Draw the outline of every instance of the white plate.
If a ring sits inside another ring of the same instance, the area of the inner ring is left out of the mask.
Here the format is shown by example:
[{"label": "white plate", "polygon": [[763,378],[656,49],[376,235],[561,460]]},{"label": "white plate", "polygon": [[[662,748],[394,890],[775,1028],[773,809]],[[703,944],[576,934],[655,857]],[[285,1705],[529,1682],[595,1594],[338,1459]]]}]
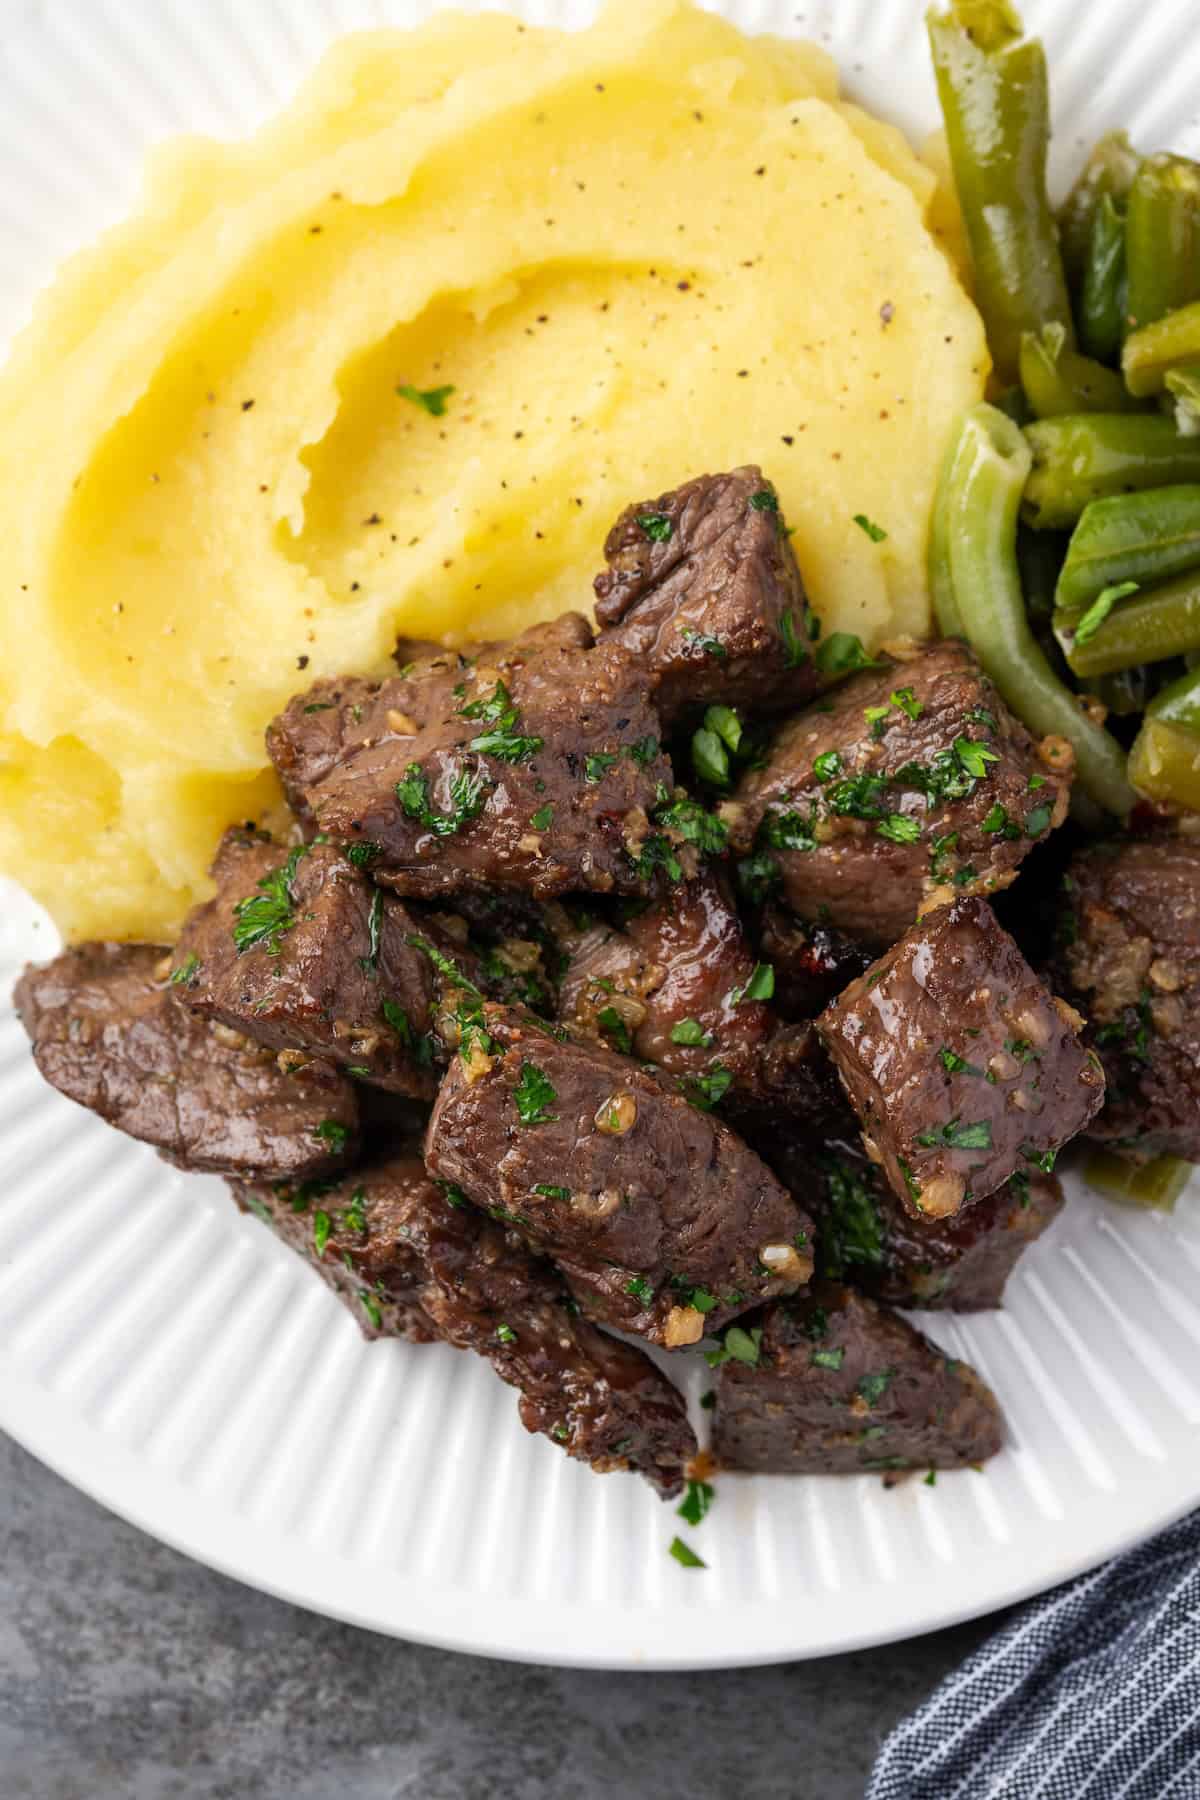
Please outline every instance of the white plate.
[{"label": "white plate", "polygon": [[[0,1014],[0,1425],[82,1489],[159,1537],[244,1581],[356,1623],[473,1652],[595,1666],[706,1667],[816,1655],[931,1629],[1047,1587],[1158,1527],[1198,1501],[1200,1207],[1185,1201],[1174,1219],[1117,1212],[1083,1192],[1020,1266],[1002,1314],[928,1321],[938,1341],[974,1362],[999,1392],[1011,1429],[1010,1447],[986,1470],[883,1490],[878,1480],[721,1479],[717,1506],[692,1538],[709,1570],[683,1571],[665,1554],[677,1521],[634,1476],[594,1477],[518,1426],[514,1398],[478,1360],[438,1348],[364,1344],[350,1318],[294,1256],[232,1207],[218,1181],[180,1175],[50,1091],[35,1074],[16,1020]],[[430,7],[370,0],[0,0],[0,333],[16,325],[58,258],[129,208],[146,144],[179,129],[242,133],[282,103],[329,40],[356,26],[411,22]],[[1029,0],[1026,22],[1048,39],[1063,173],[1101,129],[1124,123],[1142,146],[1199,149],[1200,42],[1192,0]],[[851,91],[917,134],[936,122],[919,0],[733,0],[722,8],[750,28],[809,34],[835,51]],[[53,953],[53,931],[15,889],[0,887],[0,996],[25,958]],[[581,23],[593,9],[574,0],[541,0],[522,9],[539,22]]]}]

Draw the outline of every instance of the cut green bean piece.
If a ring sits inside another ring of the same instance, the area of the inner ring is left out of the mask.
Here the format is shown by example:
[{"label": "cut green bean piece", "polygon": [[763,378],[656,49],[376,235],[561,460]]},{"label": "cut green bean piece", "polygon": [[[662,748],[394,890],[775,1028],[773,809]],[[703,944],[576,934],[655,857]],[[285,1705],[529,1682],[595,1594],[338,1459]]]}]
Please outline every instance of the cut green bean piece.
[{"label": "cut green bean piece", "polygon": [[1022,333],[1019,361],[1021,383],[1035,417],[1043,418],[1087,412],[1139,411],[1139,401],[1128,391],[1119,373],[1068,347],[1063,326],[1055,321],[1038,333]]},{"label": "cut green bean piece", "polygon": [[1073,672],[1085,678],[1171,658],[1200,647],[1200,572],[1194,572],[1119,601],[1096,628],[1085,634],[1079,629],[1088,615],[1056,616],[1055,630]]},{"label": "cut green bean piece", "polygon": [[965,635],[1006,702],[1036,736],[1060,736],[1073,746],[1079,782],[1088,795],[1109,812],[1124,817],[1135,799],[1125,776],[1125,754],[1114,738],[1081,711],[1077,698],[1056,674],[1032,634],[1024,604],[1016,557],[1017,518],[1022,489],[1030,466],[1030,449],[1021,431],[997,409],[982,403],[964,414],[947,472],[944,523],[954,601]]},{"label": "cut green bean piece", "polygon": [[1106,588],[1131,580],[1143,586],[1168,579],[1200,565],[1200,485],[1181,484],[1094,501],[1085,508],[1072,536],[1057,585],[1056,610],[1069,613],[1085,608]]},{"label": "cut green bean piece", "polygon": [[1193,668],[1159,691],[1147,708],[1148,717],[1196,733],[1200,737],[1200,670]]},{"label": "cut green bean piece", "polygon": [[1049,136],[1049,107],[1045,54],[1039,41],[1022,39],[1019,19],[1011,7],[993,0],[955,0],[948,12],[928,14],[927,27],[955,184],[971,251],[976,303],[983,316],[998,378],[1009,384],[1017,377],[1021,334],[1057,320],[1070,335],[1073,323],[1055,223],[1046,191],[1046,158]]},{"label": "cut green bean piece", "polygon": [[1123,200],[1128,193],[1142,160],[1123,131],[1114,131],[1101,138],[1094,147],[1083,169],[1059,211],[1058,222],[1061,251],[1068,279],[1075,288],[1081,284],[1092,247],[1095,222],[1103,201]]},{"label": "cut green bean piece", "polygon": [[1089,1185],[1106,1197],[1123,1204],[1171,1212],[1190,1179],[1194,1166],[1175,1158],[1163,1157],[1139,1164],[1107,1151],[1096,1151],[1089,1157],[1083,1172]]},{"label": "cut green bean piece", "polygon": [[1103,196],[1093,222],[1091,243],[1079,290],[1077,323],[1082,347],[1088,355],[1105,363],[1115,363],[1119,358],[1127,314],[1127,272],[1125,234],[1125,216],[1110,197]]},{"label": "cut green bean piece", "polygon": [[1130,752],[1129,775],[1138,792],[1160,805],[1174,805],[1189,811],[1200,811],[1200,733],[1147,716]]},{"label": "cut green bean piece", "polygon": [[1180,435],[1186,437],[1200,436],[1200,362],[1172,369],[1166,374],[1165,385],[1173,407],[1175,426]]},{"label": "cut green bean piece", "polygon": [[1164,392],[1167,373],[1174,367],[1197,362],[1200,358],[1200,302],[1192,302],[1131,333],[1126,340],[1122,353],[1122,366],[1125,382],[1131,395],[1144,397]]},{"label": "cut green bean piece", "polygon": [[1130,329],[1137,330],[1200,298],[1200,166],[1189,159],[1165,153],[1145,158],[1130,189],[1126,213],[1127,313]]},{"label": "cut green bean piece", "polygon": [[1033,467],[1024,496],[1024,517],[1038,529],[1071,527],[1091,502],[1121,493],[1200,481],[1200,439],[1181,437],[1169,418],[1151,414],[1109,414],[1089,413],[1038,421],[1026,428],[1033,455]]}]

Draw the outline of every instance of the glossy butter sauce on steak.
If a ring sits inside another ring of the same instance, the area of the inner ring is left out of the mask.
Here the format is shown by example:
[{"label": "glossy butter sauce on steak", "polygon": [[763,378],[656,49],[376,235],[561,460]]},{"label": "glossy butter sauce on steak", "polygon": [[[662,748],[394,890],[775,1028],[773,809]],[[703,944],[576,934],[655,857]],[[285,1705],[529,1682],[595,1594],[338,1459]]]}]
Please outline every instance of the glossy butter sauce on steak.
[{"label": "glossy butter sauce on steak", "polygon": [[712,701],[771,710],[803,701],[818,685],[811,653],[811,616],[774,488],[757,467],[747,466],[725,474],[701,476],[655,499],[628,506],[610,532],[604,547],[607,567],[594,581],[600,652],[634,666],[650,686],[665,724]]},{"label": "glossy butter sauce on steak", "polygon": [[1108,1085],[1105,1106],[1088,1131],[1134,1161],[1165,1154],[1200,1163],[1200,840],[1157,835],[1094,845],[1074,856],[1063,884],[1059,920],[1059,946],[1052,974],[1089,1022],[1086,1036],[1104,1064]]},{"label": "glossy butter sauce on steak", "polygon": [[491,1219],[430,1181],[419,1158],[409,1150],[358,1169],[333,1184],[231,1186],[238,1203],[255,1211],[311,1262],[352,1310],[368,1337],[398,1335],[414,1341],[439,1340],[483,1356],[520,1397],[519,1414],[527,1430],[542,1433],[597,1471],[633,1468],[666,1497],[678,1492],[696,1444],[681,1396],[641,1351],[606,1336],[583,1320],[553,1265],[532,1256],[512,1229]]},{"label": "glossy butter sauce on steak", "polygon": [[281,1069],[276,1055],[223,1026],[197,1019],[182,1005],[170,980],[172,952],[151,945],[86,943],[66,951],[48,965],[28,967],[16,986],[15,1001],[40,1071],[54,1087],[130,1135],[148,1143],[179,1167],[209,1172],[261,1174],[300,1179],[322,1175],[342,1167],[357,1146],[358,1108],[353,1084],[323,1060],[300,1056],[293,1068]]},{"label": "glossy butter sauce on steak", "polygon": [[811,1223],[760,1159],[724,1123],[696,1107],[627,1057],[553,1035],[529,1020],[490,1006],[482,1012],[486,1032],[452,1062],[431,1117],[424,1154],[431,1174],[458,1187],[480,1208],[499,1208],[535,1249],[553,1257],[589,1317],[672,1348],[691,1343],[764,1299],[803,1288],[812,1272]]},{"label": "glossy butter sauce on steak", "polygon": [[853,1290],[823,1282],[808,1297],[771,1306],[762,1317],[755,1365],[732,1358],[719,1368],[713,1447],[722,1466],[769,1473],[846,1474],[914,1469],[954,1469],[980,1463],[1000,1449],[1004,1433],[993,1394],[967,1364],[946,1355],[898,1315]]},{"label": "glossy butter sauce on steak", "polygon": [[1006,707],[965,643],[949,640],[924,647],[909,659],[852,676],[784,725],[775,738],[763,766],[746,773],[724,811],[734,847],[743,853],[742,880],[751,894],[778,894],[801,918],[834,926],[877,947],[896,941],[934,893],[986,894],[1011,883],[1026,852],[1063,820],[1071,786],[1057,739],[1040,748]]},{"label": "glossy butter sauce on steak", "polygon": [[1103,1103],[1104,1077],[1098,1060],[1081,1040],[1082,1017],[1045,987],[983,900],[966,898],[930,912],[863,976],[854,981],[820,1017],[819,1029],[859,1118],[867,1151],[882,1164],[894,1189],[912,1211],[941,1218],[997,1189],[1016,1172],[1051,1168],[1056,1151],[1085,1127]]}]

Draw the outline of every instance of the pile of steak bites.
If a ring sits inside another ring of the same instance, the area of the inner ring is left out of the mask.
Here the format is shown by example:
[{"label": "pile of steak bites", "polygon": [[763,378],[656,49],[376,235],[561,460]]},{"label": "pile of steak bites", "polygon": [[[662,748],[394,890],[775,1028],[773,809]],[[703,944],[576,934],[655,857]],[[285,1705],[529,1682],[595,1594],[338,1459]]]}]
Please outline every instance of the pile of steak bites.
[{"label": "pile of steak bites", "polygon": [[836,1473],[976,1464],[1000,1447],[1002,1423],[988,1387],[891,1309],[996,1307],[1013,1263],[1061,1207],[1054,1155],[1084,1131],[1131,1153],[1196,1154],[1197,927],[1193,909],[1144,903],[1161,865],[1176,897],[1197,894],[1198,852],[1181,838],[1120,839],[1081,851],[1066,876],[1065,930],[1033,967],[990,906],[1067,814],[1071,761],[1061,742],[1034,743],[960,642],[896,643],[871,658],[845,633],[819,639],[771,485],[747,467],[628,508],[611,531],[595,587],[597,628],[571,613],[498,645],[402,644],[388,679],[324,679],[293,699],[266,735],[295,822],[274,840],[251,825],[227,832],[213,865],[215,896],[192,913],[176,946],[86,943],[23,975],[17,1001],[46,1079],[182,1167],[224,1173],[234,1196],[307,1257],[371,1335],[444,1342],[482,1354],[519,1393],[521,1420],[596,1469],[636,1468],[665,1496],[678,1491],[697,1441],[667,1367],[702,1353],[713,1368],[714,1455],[725,1468]]}]

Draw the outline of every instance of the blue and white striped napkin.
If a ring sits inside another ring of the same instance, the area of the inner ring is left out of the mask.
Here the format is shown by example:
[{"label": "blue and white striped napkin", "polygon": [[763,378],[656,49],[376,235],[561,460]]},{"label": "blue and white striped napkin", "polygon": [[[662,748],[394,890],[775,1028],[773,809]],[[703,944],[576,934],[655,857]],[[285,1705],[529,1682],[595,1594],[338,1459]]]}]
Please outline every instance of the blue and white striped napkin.
[{"label": "blue and white striped napkin", "polygon": [[1200,1800],[1200,1518],[1197,1512],[1152,1541],[1021,1609],[997,1636],[985,1643],[884,1741],[865,1800]]}]

